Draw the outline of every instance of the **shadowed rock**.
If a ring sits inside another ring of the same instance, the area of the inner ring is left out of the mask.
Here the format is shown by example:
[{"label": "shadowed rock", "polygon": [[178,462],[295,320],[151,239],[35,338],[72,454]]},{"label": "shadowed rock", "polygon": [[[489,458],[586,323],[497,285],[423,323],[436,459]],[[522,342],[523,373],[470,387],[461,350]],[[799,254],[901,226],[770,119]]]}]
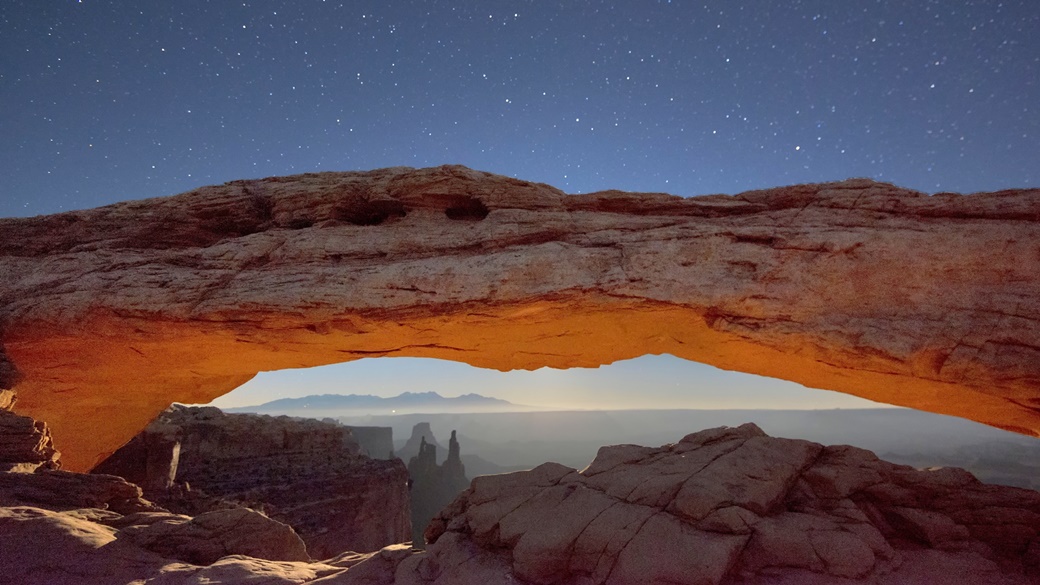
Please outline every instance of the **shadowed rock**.
[{"label": "shadowed rock", "polygon": [[[465,473],[465,469],[460,457],[460,445],[453,429],[449,442],[449,454],[442,465],[437,465],[437,447],[431,432],[430,437],[431,442],[427,443],[425,436],[421,436],[418,453],[410,459],[408,465],[412,528],[411,540],[414,547],[421,548],[425,547],[424,532],[430,520],[470,485]],[[418,423],[413,430],[413,434],[430,431],[428,423]]]},{"label": "shadowed rock", "polygon": [[[882,461],[863,449],[767,437],[756,425],[709,429],[657,448],[628,445],[605,447],[582,472],[550,462],[526,472],[479,477],[429,525],[427,551],[413,553],[408,545],[394,545],[366,555],[348,551],[321,562],[281,560],[300,557],[289,529],[250,511],[229,511],[192,518],[161,512],[120,513],[110,510],[83,508],[55,511],[26,507],[0,507],[0,574],[23,585],[122,583],[138,580],[167,585],[260,583],[333,585],[604,584],[670,583],[677,585],[899,585],[927,583],[950,585],[1030,585],[1040,580],[1040,492],[983,484],[959,468],[919,470]],[[255,526],[262,539],[250,538],[246,526]],[[20,478],[38,474],[0,473]],[[265,555],[270,561],[242,555]]]},{"label": "shadowed rock", "polygon": [[368,552],[411,538],[406,468],[400,461],[373,460],[360,454],[356,442],[344,440],[349,431],[341,425],[313,420],[246,414],[226,414],[213,407],[188,407],[175,405],[146,427],[138,436],[97,467],[97,471],[119,475],[143,485],[147,497],[175,512],[192,515],[237,504],[261,509],[270,517],[293,527],[315,558],[328,558],[346,550]]},{"label": "shadowed rock", "polygon": [[881,461],[868,451],[846,446],[825,447],[811,442],[769,437],[751,423],[737,428],[712,429],[690,435],[675,444],[654,448],[627,445],[602,448],[593,463],[580,472],[550,462],[528,472],[475,478],[470,488],[436,518],[427,531],[428,551],[425,562],[436,570],[429,583],[452,583],[451,575],[467,575],[470,583],[505,574],[527,583],[672,583],[681,584],[836,583],[1028,583],[1040,576],[1040,492],[981,484],[966,471],[950,468],[922,471]]}]

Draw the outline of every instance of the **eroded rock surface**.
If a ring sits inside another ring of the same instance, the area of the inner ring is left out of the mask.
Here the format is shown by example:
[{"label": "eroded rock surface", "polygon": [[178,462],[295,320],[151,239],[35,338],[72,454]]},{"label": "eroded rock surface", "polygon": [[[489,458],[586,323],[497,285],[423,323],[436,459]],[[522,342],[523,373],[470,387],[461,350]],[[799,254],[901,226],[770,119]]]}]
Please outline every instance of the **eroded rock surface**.
[{"label": "eroded rock surface", "polygon": [[428,563],[439,571],[430,582],[449,583],[468,566],[488,567],[486,578],[505,572],[522,583],[562,583],[714,583],[862,583],[1028,583],[1040,577],[1040,492],[981,484],[964,470],[947,468],[925,472],[881,461],[868,451],[846,446],[825,447],[811,442],[769,437],[752,424],[715,429],[689,435],[676,444],[655,448],[627,445],[602,448],[595,461],[581,472],[550,462],[528,472],[479,477],[428,529]]},{"label": "eroded rock surface", "polygon": [[451,166],[426,169],[401,168],[238,181],[173,196],[35,218],[0,219],[0,388],[17,388],[20,411],[49,423],[69,469],[87,470],[132,437],[172,401],[202,403],[231,390],[262,370],[319,365],[375,356],[437,357],[498,369],[593,366],[650,353],[668,353],[725,368],[772,376],[1040,436],[1040,190],[1022,190],[970,195],[924,194],[864,179],[685,199],[664,194],[606,192],[570,196],[548,186]]},{"label": "eroded rock surface", "polygon": [[131,441],[98,467],[98,471],[120,475],[145,487],[145,496],[178,513],[193,514],[240,504],[264,510],[269,517],[294,527],[314,558],[328,558],[347,550],[368,552],[411,539],[407,469],[400,460],[376,460],[360,455],[358,445],[349,437],[349,430],[338,424],[314,420],[247,414],[227,414],[215,408],[173,405]]},{"label": "eroded rock surface", "polygon": [[[0,574],[23,584],[142,582],[167,585],[251,583],[337,585],[655,584],[696,585],[899,585],[933,583],[956,585],[1027,585],[1040,581],[1040,492],[982,484],[964,470],[949,468],[923,471],[888,463],[861,449],[769,437],[752,424],[712,429],[688,435],[677,443],[654,448],[629,445],[602,447],[594,462],[581,472],[550,462],[526,472],[480,477],[428,527],[429,549],[420,553],[401,543],[370,553],[344,552],[320,562],[305,562],[283,526],[250,511],[227,511],[190,518],[159,511],[124,514],[95,508],[0,507]],[[239,522],[242,527],[259,524],[257,531],[224,529]],[[269,535],[259,540],[248,538],[251,533]],[[231,518],[228,514],[248,514],[250,518]]]},{"label": "eroded rock surface", "polygon": [[60,453],[54,447],[50,431],[45,422],[35,420],[30,417],[19,415],[4,407],[3,403],[4,397],[0,395],[0,471],[33,471],[39,468],[56,469],[60,468]]}]

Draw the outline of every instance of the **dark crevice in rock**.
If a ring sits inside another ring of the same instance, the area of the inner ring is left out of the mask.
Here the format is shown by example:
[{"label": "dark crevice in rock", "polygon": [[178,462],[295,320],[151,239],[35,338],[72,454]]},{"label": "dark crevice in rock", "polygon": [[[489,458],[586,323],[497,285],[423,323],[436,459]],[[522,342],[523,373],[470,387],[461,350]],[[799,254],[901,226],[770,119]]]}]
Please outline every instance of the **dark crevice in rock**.
[{"label": "dark crevice in rock", "polygon": [[332,218],[341,221],[360,226],[374,226],[379,225],[392,218],[401,218],[407,216],[407,210],[402,202],[391,199],[380,199],[361,202],[337,207],[333,211]]},{"label": "dark crevice in rock", "polygon": [[449,219],[456,220],[464,220],[477,221],[482,220],[488,216],[490,210],[481,200],[470,196],[456,196],[454,200],[445,210],[445,214]]}]

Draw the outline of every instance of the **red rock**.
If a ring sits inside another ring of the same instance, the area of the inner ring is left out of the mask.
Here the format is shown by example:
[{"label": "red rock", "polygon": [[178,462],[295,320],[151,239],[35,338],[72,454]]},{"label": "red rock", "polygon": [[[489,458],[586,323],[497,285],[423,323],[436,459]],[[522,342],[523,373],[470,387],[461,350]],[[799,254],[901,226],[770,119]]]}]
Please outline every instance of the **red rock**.
[{"label": "red rock", "polygon": [[124,443],[173,401],[208,402],[264,370],[312,366],[375,356],[437,357],[498,369],[593,366],[650,353],[661,353],[963,418],[1040,436],[1040,238],[1040,190],[1018,190],[966,196],[933,196],[863,179],[685,199],[668,195],[609,192],[570,196],[547,186],[446,165],[430,169],[393,168],[361,173],[324,173],[228,183],[173,196],[35,218],[0,219],[0,388],[17,388],[19,411],[49,423],[69,469],[86,470]]},{"label": "red rock", "polygon": [[228,555],[242,555],[271,560],[292,561],[309,561],[310,557],[303,541],[290,526],[270,519],[258,512],[244,508],[206,512],[193,518],[170,514],[160,518],[153,514],[147,523],[124,526],[116,536],[135,545],[163,556],[198,565],[209,565]]},{"label": "red rock", "polygon": [[36,421],[29,417],[19,415],[0,407],[0,471],[15,471],[30,472],[41,468],[48,469],[60,469],[60,452],[55,449],[49,428],[44,421]]},{"label": "red rock", "polygon": [[234,505],[262,508],[269,517],[294,527],[314,558],[328,558],[347,550],[363,552],[376,551],[388,545],[412,539],[406,469],[400,460],[374,460],[359,454],[359,448],[342,425],[314,420],[247,414],[227,414],[215,408],[175,406],[166,411],[112,457],[101,464],[97,470],[125,477],[144,486],[146,496],[175,512],[193,514]]},{"label": "red rock", "polygon": [[[713,429],[694,434],[673,445],[641,450],[631,446],[608,448],[583,473],[552,463],[527,472],[475,478],[468,490],[440,514],[426,534],[431,543],[423,553],[398,544],[368,554],[344,553],[320,563],[264,560],[240,555],[218,557],[223,550],[283,557],[282,538],[260,538],[270,530],[284,536],[288,528],[248,511],[226,511],[192,519],[157,511],[122,515],[113,511],[81,509],[58,512],[22,507],[0,507],[0,574],[21,584],[143,582],[177,585],[256,582],[292,585],[478,585],[508,583],[593,585],[647,583],[751,585],[900,585],[923,583],[966,585],[1030,585],[1040,579],[1040,492],[981,484],[960,470],[921,471],[884,462],[864,450],[769,438],[751,424],[735,429]],[[696,486],[709,502],[729,493],[729,499],[699,520],[671,502]],[[629,501],[631,480],[640,470],[649,479],[670,468],[675,482],[653,484],[664,492],[655,496],[643,490],[637,502]],[[259,531],[225,529],[260,522]],[[777,457],[776,465],[763,465],[763,453]],[[774,484],[781,497],[760,488],[763,483]],[[18,479],[37,474],[9,473]]]},{"label": "red rock", "polygon": [[441,583],[439,575],[461,575],[467,562],[509,568],[508,575],[532,583],[743,583],[925,583],[1026,584],[1039,577],[1034,557],[1040,540],[1040,492],[981,484],[961,470],[921,471],[881,461],[871,453],[847,447],[825,447],[804,441],[770,438],[752,424],[733,429],[719,428],[692,434],[678,443],[650,450],[627,446],[601,449],[596,461],[580,474],[549,464],[528,472],[476,478],[471,487],[430,526],[427,562],[438,570],[424,582]]}]

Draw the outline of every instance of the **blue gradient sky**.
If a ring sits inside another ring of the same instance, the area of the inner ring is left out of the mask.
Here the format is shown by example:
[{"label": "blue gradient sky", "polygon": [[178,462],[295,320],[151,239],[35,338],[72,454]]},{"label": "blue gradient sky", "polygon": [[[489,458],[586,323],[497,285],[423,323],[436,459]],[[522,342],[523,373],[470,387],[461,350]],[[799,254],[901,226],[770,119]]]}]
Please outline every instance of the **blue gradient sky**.
[{"label": "blue gradient sky", "polygon": [[724,370],[666,355],[642,357],[592,369],[586,368],[501,372],[481,369],[455,362],[420,358],[376,358],[317,368],[262,373],[247,384],[212,403],[224,407],[255,405],[279,398],[323,394],[366,394],[394,396],[404,392],[434,391],[447,397],[473,392],[505,399],[517,404],[559,409],[747,409],[877,408],[884,405],[835,392],[810,389],[795,383]]},{"label": "blue gradient sky", "polygon": [[[1040,1],[868,0],[551,2],[533,1],[441,1],[3,0],[0,11],[0,216],[28,216],[170,194],[229,180],[316,171],[455,163],[582,192],[611,188],[693,195],[865,176],[925,191],[974,191],[1038,185],[1040,172]],[[326,375],[331,380],[359,380],[350,391],[375,392],[390,385],[384,372],[402,376],[398,389],[434,389],[429,379],[473,379],[474,392],[490,382],[456,367],[408,362],[392,367],[359,363]],[[516,374],[506,383],[541,387],[611,387],[627,366],[590,372]],[[696,365],[649,360],[674,378],[650,376],[660,387],[705,386],[716,374]],[[723,394],[740,396],[747,381],[725,383]]]}]

